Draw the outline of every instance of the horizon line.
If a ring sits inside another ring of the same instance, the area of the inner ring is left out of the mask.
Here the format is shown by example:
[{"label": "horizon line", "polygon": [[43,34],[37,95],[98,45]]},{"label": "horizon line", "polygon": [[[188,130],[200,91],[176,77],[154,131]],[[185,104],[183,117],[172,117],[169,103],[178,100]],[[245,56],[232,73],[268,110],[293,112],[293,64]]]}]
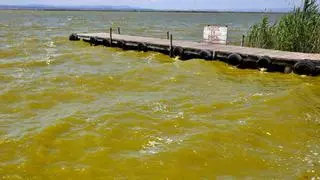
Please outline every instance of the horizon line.
[{"label": "horizon line", "polygon": [[30,9],[39,10],[68,10],[77,11],[75,10],[82,11],[147,11],[170,12],[245,12],[268,13],[284,13],[288,12],[293,8],[273,8],[265,9],[261,8],[235,9],[162,9],[146,8],[134,7],[126,5],[119,5],[115,6],[109,5],[54,5],[36,4],[18,5],[14,5],[0,4],[0,9],[3,10],[32,10]]}]

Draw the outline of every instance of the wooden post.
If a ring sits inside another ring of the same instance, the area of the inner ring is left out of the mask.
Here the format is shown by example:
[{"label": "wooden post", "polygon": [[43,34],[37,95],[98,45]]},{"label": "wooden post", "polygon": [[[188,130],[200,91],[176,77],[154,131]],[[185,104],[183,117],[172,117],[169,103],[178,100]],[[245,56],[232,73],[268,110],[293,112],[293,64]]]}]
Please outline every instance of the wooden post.
[{"label": "wooden post", "polygon": [[241,46],[243,47],[245,44],[245,35],[242,35]]},{"label": "wooden post", "polygon": [[110,28],[110,48],[112,45],[112,28]]},{"label": "wooden post", "polygon": [[170,37],[170,32],[168,30],[167,32],[167,37],[168,41]]},{"label": "wooden post", "polygon": [[173,57],[173,37],[171,33],[170,38],[170,52],[169,53],[170,57]]},{"label": "wooden post", "polygon": [[121,34],[120,27],[118,27],[118,34]]}]

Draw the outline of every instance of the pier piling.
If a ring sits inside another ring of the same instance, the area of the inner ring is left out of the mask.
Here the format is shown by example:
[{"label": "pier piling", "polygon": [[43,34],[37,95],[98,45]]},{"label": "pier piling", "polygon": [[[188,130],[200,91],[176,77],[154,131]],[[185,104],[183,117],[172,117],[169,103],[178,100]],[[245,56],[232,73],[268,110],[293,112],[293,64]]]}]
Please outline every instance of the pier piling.
[{"label": "pier piling", "polygon": [[172,56],[173,58],[173,36],[171,33],[170,38],[170,46],[169,50],[170,48],[170,53],[169,53],[171,58]]},{"label": "pier piling", "polygon": [[242,35],[241,45],[242,47],[245,46],[245,35]]},{"label": "pier piling", "polygon": [[110,29],[110,33],[109,31],[110,37],[110,47],[112,47],[113,40],[112,39],[112,31],[113,31],[111,27]]}]

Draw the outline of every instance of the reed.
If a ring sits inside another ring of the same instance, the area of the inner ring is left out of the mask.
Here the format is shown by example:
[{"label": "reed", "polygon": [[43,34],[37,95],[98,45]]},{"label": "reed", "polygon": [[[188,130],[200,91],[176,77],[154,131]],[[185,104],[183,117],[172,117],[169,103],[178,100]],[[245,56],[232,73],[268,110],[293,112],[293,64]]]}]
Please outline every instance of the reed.
[{"label": "reed", "polygon": [[268,17],[264,16],[260,22],[251,26],[249,33],[248,31],[247,45],[251,47],[255,47],[271,49],[275,49],[296,52],[316,53],[320,53],[320,18],[319,5],[316,0],[304,0],[302,6],[296,8],[291,12],[281,18],[277,23],[271,24]]}]

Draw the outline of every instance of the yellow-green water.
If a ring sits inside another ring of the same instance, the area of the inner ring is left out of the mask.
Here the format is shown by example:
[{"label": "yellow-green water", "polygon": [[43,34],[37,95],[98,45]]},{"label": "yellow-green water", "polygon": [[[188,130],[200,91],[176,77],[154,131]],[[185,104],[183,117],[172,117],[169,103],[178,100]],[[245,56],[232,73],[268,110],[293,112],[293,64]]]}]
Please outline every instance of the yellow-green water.
[{"label": "yellow-green water", "polygon": [[[150,52],[146,53],[91,46],[83,42],[69,42],[67,36],[73,32],[90,31],[102,31],[112,25],[122,25],[124,33],[136,35],[149,35],[160,37],[168,29],[176,33],[179,39],[200,39],[203,24],[227,22],[243,30],[262,16],[255,14],[187,14],[136,13],[72,12],[0,11],[0,179],[237,179],[320,179],[320,77],[301,77],[293,74],[287,75],[276,73],[262,73],[255,70],[239,70],[220,62],[207,62],[200,60],[178,61],[161,54]],[[269,15],[276,18],[280,15]],[[233,34],[238,33],[235,27]]]}]

